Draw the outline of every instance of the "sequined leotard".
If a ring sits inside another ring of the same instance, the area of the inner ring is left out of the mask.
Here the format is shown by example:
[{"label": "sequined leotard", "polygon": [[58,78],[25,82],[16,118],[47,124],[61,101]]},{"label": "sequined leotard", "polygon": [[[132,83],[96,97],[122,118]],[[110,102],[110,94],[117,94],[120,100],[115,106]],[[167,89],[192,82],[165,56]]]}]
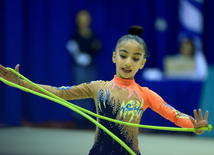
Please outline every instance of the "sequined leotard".
[{"label": "sequined leotard", "polygon": [[[189,121],[189,116],[178,111],[168,104],[157,94],[151,90],[146,87],[142,87],[137,84],[134,80],[124,79],[119,78],[115,75],[111,81],[93,81],[89,83],[84,83],[77,86],[67,87],[53,87],[50,90],[60,97],[66,100],[80,99],[87,98],[93,98],[95,102],[96,109],[98,114],[115,119],[120,120],[127,122],[135,123],[139,124],[143,113],[147,108],[150,108],[165,118],[173,122],[177,125],[181,127],[190,128],[194,128],[190,120]],[[94,144],[90,150],[89,155],[108,155],[112,154],[117,155],[124,155],[129,154],[122,146],[106,133],[101,129],[97,127],[96,131]],[[138,147],[138,134],[139,132],[137,127],[126,126],[107,121],[98,118],[98,121],[128,145],[136,154],[141,155]],[[31,87],[30,89],[34,89],[26,83],[22,81],[21,84],[27,87]]]}]

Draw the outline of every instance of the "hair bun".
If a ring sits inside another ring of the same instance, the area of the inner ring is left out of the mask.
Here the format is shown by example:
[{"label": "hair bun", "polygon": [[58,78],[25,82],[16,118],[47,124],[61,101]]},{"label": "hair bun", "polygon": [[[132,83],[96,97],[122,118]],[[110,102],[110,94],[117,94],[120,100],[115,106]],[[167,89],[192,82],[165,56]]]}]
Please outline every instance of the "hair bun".
[{"label": "hair bun", "polygon": [[132,35],[136,35],[140,37],[141,37],[141,36],[144,31],[143,27],[135,25],[131,26],[128,32],[128,33]]}]

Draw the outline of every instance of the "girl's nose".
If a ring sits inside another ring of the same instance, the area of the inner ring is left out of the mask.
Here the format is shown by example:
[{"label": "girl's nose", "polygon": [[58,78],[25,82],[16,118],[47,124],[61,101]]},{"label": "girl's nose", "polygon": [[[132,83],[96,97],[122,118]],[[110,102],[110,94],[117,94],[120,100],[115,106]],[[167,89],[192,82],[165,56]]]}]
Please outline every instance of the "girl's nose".
[{"label": "girl's nose", "polygon": [[131,60],[128,58],[125,63],[125,66],[130,68],[131,66]]}]

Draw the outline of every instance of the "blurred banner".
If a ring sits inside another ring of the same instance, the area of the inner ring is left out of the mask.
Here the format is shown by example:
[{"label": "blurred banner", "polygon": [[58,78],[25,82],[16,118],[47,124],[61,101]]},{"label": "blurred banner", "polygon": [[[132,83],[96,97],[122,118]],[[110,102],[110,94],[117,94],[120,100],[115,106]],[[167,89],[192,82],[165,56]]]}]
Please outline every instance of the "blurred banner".
[{"label": "blurred banner", "polygon": [[179,3],[179,17],[180,29],[179,40],[183,39],[184,37],[188,37],[194,39],[194,40],[196,47],[197,50],[203,51],[203,38],[204,26],[204,14],[203,10],[204,6],[204,0],[180,0]]}]

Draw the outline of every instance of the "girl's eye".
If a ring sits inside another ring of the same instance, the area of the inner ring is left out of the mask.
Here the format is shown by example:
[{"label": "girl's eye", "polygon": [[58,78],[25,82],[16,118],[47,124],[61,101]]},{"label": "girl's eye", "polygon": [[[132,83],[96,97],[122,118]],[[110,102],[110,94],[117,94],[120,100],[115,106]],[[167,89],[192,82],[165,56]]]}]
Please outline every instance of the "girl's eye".
[{"label": "girl's eye", "polygon": [[127,58],[125,57],[127,56],[121,55],[119,56],[123,59]]},{"label": "girl's eye", "polygon": [[138,61],[140,59],[138,58],[133,58],[134,61]]}]

